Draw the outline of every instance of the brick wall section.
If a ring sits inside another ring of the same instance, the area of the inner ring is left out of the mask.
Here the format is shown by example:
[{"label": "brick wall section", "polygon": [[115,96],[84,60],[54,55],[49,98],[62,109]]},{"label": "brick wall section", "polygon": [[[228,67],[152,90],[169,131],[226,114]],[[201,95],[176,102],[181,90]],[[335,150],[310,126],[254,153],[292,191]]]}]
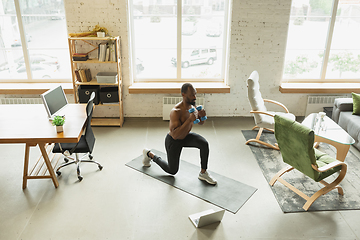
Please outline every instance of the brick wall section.
[{"label": "brick wall section", "polygon": [[[231,88],[231,94],[204,94],[208,116],[249,116],[250,107],[247,98],[246,80],[253,70],[257,70],[260,75],[260,84],[263,97],[276,100],[286,104],[290,111],[297,115],[305,115],[306,99],[305,95],[281,94],[278,89],[281,79],[284,60],[291,2],[287,0],[244,0],[240,1],[234,0],[232,4],[232,12],[230,42],[230,48],[228,82]],[[66,0],[65,4],[68,32],[76,32],[89,31],[97,24],[106,27],[112,35],[121,35],[123,83],[125,117],[162,117],[162,98],[170,95],[158,94],[129,94],[128,89],[130,84],[129,63],[129,52],[127,10],[127,0],[110,0],[106,1],[98,0],[87,1],[83,0]]]}]

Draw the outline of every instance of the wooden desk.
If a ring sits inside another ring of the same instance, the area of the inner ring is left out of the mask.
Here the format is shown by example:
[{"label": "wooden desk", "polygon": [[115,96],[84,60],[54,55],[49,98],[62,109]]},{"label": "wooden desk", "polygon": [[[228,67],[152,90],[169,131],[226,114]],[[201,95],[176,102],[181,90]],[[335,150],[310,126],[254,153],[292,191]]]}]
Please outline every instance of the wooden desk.
[{"label": "wooden desk", "polygon": [[[0,105],[0,143],[26,143],[25,151],[23,185],[24,190],[27,186],[27,179],[36,179],[51,178],[56,188],[59,184],[46,151],[45,145],[49,143],[70,143],[78,142],[82,134],[82,130],[85,124],[86,118],[86,104],[70,104],[63,109],[58,115],[65,115],[64,131],[61,133],[57,133],[56,129],[48,119],[45,107],[41,104],[35,104],[31,105]],[[28,176],[28,170],[30,147],[34,147],[38,145],[41,152],[48,171],[50,175],[44,176]]]}]

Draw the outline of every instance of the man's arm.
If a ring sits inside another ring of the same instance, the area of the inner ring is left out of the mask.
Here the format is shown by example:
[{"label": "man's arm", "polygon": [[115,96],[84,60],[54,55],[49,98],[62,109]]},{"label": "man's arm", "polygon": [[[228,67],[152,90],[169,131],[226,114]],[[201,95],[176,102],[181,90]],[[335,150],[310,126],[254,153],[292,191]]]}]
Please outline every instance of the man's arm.
[{"label": "man's arm", "polygon": [[180,116],[181,111],[179,110],[173,109],[170,113],[170,124],[169,122],[170,134],[173,139],[177,140],[178,139],[184,139],[190,131],[191,130],[193,121],[196,120],[197,116],[197,111],[193,113],[191,113],[188,119],[182,124],[181,125]]}]

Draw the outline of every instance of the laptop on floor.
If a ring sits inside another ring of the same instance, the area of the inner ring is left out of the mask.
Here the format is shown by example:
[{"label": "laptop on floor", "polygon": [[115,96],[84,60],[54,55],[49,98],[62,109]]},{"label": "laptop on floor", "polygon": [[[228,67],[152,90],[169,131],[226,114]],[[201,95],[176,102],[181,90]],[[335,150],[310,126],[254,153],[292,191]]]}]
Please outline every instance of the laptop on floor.
[{"label": "laptop on floor", "polygon": [[220,222],[222,220],[225,210],[214,211],[213,209],[211,209],[198,213],[190,215],[189,218],[194,225],[195,227],[199,228],[213,223]]}]

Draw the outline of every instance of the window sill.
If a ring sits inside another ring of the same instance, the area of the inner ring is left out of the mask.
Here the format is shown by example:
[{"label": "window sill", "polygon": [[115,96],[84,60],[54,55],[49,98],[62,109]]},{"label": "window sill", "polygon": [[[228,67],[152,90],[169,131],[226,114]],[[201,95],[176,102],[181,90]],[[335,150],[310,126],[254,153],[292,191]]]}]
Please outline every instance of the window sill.
[{"label": "window sill", "polygon": [[309,93],[324,94],[329,93],[334,94],[343,93],[360,92],[360,83],[282,83],[279,88],[280,93]]},{"label": "window sill", "polygon": [[[180,94],[180,90],[183,83],[173,83],[165,82],[167,83],[155,82],[151,83],[147,82],[148,83],[136,83],[132,84],[129,88],[129,93],[132,94]],[[213,82],[197,82],[192,84],[196,89],[198,94],[207,93],[230,93],[230,87],[223,83]]]},{"label": "window sill", "polygon": [[45,92],[50,89],[54,88],[60,84],[63,88],[65,93],[68,94],[73,94],[74,92],[72,83],[0,83],[0,94],[41,94]]}]

